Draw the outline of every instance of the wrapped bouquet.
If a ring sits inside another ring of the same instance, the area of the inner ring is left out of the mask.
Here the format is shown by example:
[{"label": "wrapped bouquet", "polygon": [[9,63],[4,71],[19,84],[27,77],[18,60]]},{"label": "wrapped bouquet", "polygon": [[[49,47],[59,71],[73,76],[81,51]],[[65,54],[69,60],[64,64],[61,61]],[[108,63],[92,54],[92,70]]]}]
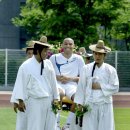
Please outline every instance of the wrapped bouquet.
[{"label": "wrapped bouquet", "polygon": [[91,111],[91,107],[88,105],[80,106],[82,105],[76,105],[75,111],[76,119],[76,124],[79,124],[80,127],[82,127],[82,123],[84,114]]}]

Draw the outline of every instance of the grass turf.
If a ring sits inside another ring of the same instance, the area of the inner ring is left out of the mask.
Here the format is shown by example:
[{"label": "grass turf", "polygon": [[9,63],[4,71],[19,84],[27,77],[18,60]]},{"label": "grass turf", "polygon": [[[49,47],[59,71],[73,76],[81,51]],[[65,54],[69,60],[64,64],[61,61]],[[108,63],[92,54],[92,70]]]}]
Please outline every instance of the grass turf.
[{"label": "grass turf", "polygon": [[130,108],[118,108],[114,109],[115,120],[116,130],[130,130]]},{"label": "grass turf", "polygon": [[[130,108],[115,108],[114,111],[115,118],[116,130],[130,130]],[[0,108],[0,130],[15,130],[15,124],[16,118],[16,114],[14,113],[12,108]],[[61,113],[61,125],[62,127],[65,122],[68,114],[68,112],[64,111],[63,111]]]}]

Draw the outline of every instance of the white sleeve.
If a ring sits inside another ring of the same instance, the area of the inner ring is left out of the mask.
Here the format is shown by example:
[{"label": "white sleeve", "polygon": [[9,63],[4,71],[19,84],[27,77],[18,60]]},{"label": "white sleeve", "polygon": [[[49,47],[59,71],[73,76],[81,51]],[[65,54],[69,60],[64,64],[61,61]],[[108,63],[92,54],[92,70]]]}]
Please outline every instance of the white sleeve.
[{"label": "white sleeve", "polygon": [[15,99],[15,93],[17,93],[17,87],[14,87],[10,101],[12,103],[19,103],[18,100]]},{"label": "white sleeve", "polygon": [[52,98],[60,100],[59,91],[58,90],[57,83],[56,76],[52,63],[50,61],[49,66],[51,68],[50,77],[50,81],[53,93],[53,95],[54,97]]},{"label": "white sleeve", "polygon": [[79,74],[80,74],[82,69],[85,64],[84,60],[80,55],[78,61],[79,59]]},{"label": "white sleeve", "polygon": [[87,80],[86,73],[86,66],[84,66],[81,71],[80,79],[79,80],[77,89],[74,100],[75,103],[83,105],[85,101],[85,97],[86,87]]},{"label": "white sleeve", "polygon": [[55,55],[52,55],[49,59],[51,62],[54,68],[55,60]]},{"label": "white sleeve", "polygon": [[19,99],[25,100],[26,94],[26,87],[25,89],[26,85],[25,86],[26,82],[26,78],[27,80],[26,73],[25,74],[23,68],[21,65],[18,71],[17,76],[14,87],[11,99],[11,102],[18,102],[18,98]]},{"label": "white sleeve", "polygon": [[53,66],[55,72],[56,74],[57,66],[56,68],[55,56],[57,55],[52,55],[49,60],[50,60]]},{"label": "white sleeve", "polygon": [[109,78],[110,78],[108,84],[102,83],[103,82],[100,83],[102,91],[105,96],[110,96],[118,92],[119,90],[119,81],[117,73],[115,69],[113,68],[110,73]]}]

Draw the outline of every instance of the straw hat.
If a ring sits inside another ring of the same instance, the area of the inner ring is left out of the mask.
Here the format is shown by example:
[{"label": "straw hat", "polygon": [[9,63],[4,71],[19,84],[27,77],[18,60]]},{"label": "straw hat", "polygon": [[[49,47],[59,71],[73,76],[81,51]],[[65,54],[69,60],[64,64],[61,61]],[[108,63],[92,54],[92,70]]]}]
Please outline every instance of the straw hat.
[{"label": "straw hat", "polygon": [[32,41],[27,41],[26,44],[27,46],[21,49],[23,50],[26,51],[24,50],[33,49],[34,48],[34,44],[36,44],[31,40]]},{"label": "straw hat", "polygon": [[102,40],[98,40],[97,44],[91,45],[90,44],[89,49],[95,52],[104,53],[110,52],[112,50],[110,48],[104,45],[104,41]]},{"label": "straw hat", "polygon": [[84,57],[90,57],[94,55],[92,54],[90,54],[86,52],[83,56]]},{"label": "straw hat", "polygon": [[32,41],[36,44],[37,44],[45,46],[51,48],[53,46],[51,45],[47,42],[47,37],[46,36],[42,36],[39,41]]},{"label": "straw hat", "polygon": [[83,56],[84,57],[90,57],[94,54],[91,54],[87,53],[85,47],[80,47],[79,50],[79,54]]},{"label": "straw hat", "polygon": [[29,45],[25,48],[29,49],[33,49],[34,47],[34,43],[35,45],[34,41],[30,41],[26,44]]},{"label": "straw hat", "polygon": [[80,47],[79,49],[79,53],[80,55],[84,55],[86,52],[86,51],[85,47]]}]

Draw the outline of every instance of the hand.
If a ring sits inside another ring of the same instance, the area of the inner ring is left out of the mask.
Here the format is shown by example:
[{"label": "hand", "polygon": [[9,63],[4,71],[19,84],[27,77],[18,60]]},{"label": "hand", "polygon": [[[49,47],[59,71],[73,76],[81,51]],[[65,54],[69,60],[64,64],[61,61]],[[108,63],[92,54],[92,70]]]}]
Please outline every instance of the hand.
[{"label": "hand", "polygon": [[15,113],[17,113],[18,105],[17,103],[14,103],[13,106]]},{"label": "hand", "polygon": [[70,81],[70,78],[65,76],[61,76],[60,79],[61,77],[61,83],[65,84]]},{"label": "hand", "polygon": [[70,77],[62,75],[61,76],[57,75],[56,78],[57,76],[57,80],[64,84],[66,84],[68,82],[78,82],[79,81],[79,77]]},{"label": "hand", "polygon": [[60,109],[61,111],[61,106],[58,100],[56,99],[54,99],[52,105],[52,112],[53,110],[54,114],[57,114]]},{"label": "hand", "polygon": [[77,117],[81,117],[87,112],[91,111],[91,109],[90,105],[87,104],[85,105],[78,104],[75,109],[75,114]]},{"label": "hand", "polygon": [[57,77],[57,80],[64,84],[68,82],[70,79],[70,78],[62,75],[58,76],[60,75],[55,76]]},{"label": "hand", "polygon": [[92,83],[92,89],[95,90],[101,89],[101,87],[99,83],[97,81],[96,83]]},{"label": "hand", "polygon": [[78,103],[78,107],[77,105],[79,111],[82,112],[83,110],[83,106],[79,104]]},{"label": "hand", "polygon": [[59,99],[54,99],[53,102],[54,105],[60,107],[61,107],[61,105],[60,101],[57,100]]},{"label": "hand", "polygon": [[25,104],[23,101],[24,100],[19,99],[19,101],[18,110],[22,112],[25,112],[26,109]]},{"label": "hand", "polygon": [[54,99],[53,102],[53,104],[56,104],[54,105],[58,104],[59,104],[59,103],[58,99]]},{"label": "hand", "polygon": [[83,114],[83,106],[79,104],[77,106],[76,104],[75,113],[76,117],[81,117]]}]

